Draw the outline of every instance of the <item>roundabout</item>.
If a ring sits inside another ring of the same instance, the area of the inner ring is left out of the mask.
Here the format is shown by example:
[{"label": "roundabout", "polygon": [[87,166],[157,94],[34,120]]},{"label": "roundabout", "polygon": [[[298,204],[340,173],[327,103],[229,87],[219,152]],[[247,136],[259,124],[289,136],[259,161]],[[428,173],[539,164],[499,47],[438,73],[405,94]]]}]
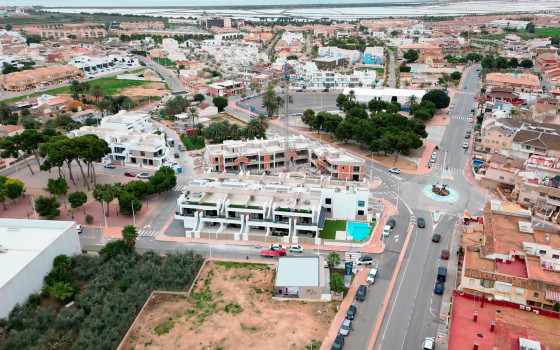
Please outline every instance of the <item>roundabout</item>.
[{"label": "roundabout", "polygon": [[451,188],[446,186],[443,188],[433,185],[426,185],[423,190],[424,195],[431,199],[442,202],[453,202],[457,201],[459,197],[457,192]]}]

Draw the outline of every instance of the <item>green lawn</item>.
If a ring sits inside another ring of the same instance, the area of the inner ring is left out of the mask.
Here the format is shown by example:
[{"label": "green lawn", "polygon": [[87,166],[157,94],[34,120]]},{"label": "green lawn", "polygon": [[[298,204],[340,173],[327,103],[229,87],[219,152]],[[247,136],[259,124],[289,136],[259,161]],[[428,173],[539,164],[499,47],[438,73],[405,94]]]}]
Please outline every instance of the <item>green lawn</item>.
[{"label": "green lawn", "polygon": [[346,221],[344,220],[326,220],[324,226],[323,230],[320,231],[320,238],[325,239],[335,239],[336,235],[336,231],[346,231]]},{"label": "green lawn", "polygon": [[175,66],[175,63],[171,60],[165,57],[166,58],[153,58],[153,61],[156,62],[161,65],[166,66]]},{"label": "green lawn", "polygon": [[384,73],[384,68],[374,67],[359,67],[355,69],[358,70],[375,70],[377,73],[382,74]]},{"label": "green lawn", "polygon": [[[120,94],[125,89],[131,87],[139,86],[150,83],[149,81],[123,80],[117,79],[116,76],[107,77],[91,80],[86,80],[85,82],[89,83],[91,88],[95,85],[100,85],[105,94],[111,96]],[[29,97],[36,97],[45,94],[55,95],[62,94],[70,94],[70,85],[61,87],[36,93],[30,94]],[[27,98],[27,95],[1,101],[7,104],[12,104]],[[165,89],[169,91],[169,87],[165,83]]]}]

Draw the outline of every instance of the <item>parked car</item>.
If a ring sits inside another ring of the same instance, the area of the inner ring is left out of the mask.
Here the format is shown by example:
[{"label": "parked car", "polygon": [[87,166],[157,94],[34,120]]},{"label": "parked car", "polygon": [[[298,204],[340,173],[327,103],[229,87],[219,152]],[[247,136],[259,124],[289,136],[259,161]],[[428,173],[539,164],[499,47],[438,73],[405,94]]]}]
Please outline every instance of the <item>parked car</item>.
[{"label": "parked car", "polygon": [[344,337],[339,335],[338,335],[332,345],[331,350],[339,350],[343,349],[344,343]]},{"label": "parked car", "polygon": [[301,246],[297,245],[291,245],[289,250],[290,252],[294,252],[303,253],[303,248]]},{"label": "parked car", "polygon": [[179,153],[175,153],[174,156],[175,158],[179,158],[179,156],[180,158]]},{"label": "parked car", "polygon": [[418,218],[417,220],[417,224],[419,228],[425,228],[425,220],[422,218]]},{"label": "parked car", "polygon": [[391,168],[390,167],[389,172],[396,174],[400,174],[401,173],[400,169],[396,168]]},{"label": "parked car", "polygon": [[78,234],[81,234],[83,232],[83,228],[81,224],[77,224],[76,227]]},{"label": "parked car", "polygon": [[352,325],[352,321],[348,319],[345,319],[339,331],[339,335],[343,336],[347,336],[349,333],[351,329]]},{"label": "parked car", "polygon": [[466,128],[466,133],[469,134],[471,134],[472,131],[469,127],[467,130]]},{"label": "parked car", "polygon": [[357,260],[357,265],[370,265],[373,263],[373,259],[372,257],[368,255],[366,255],[359,257]]},{"label": "parked car", "polygon": [[348,308],[347,313],[345,318],[351,320],[353,320],[356,314],[357,310],[357,309],[355,305],[352,305]]},{"label": "parked car", "polygon": [[469,139],[471,135],[468,133],[466,134],[465,134],[464,138],[467,139]]},{"label": "parked car", "polygon": [[150,177],[150,174],[148,173],[139,173],[141,174],[137,174],[136,177],[139,178],[146,179]]},{"label": "parked car", "polygon": [[472,116],[470,117],[469,118],[469,122],[472,123],[474,122],[474,117]]},{"label": "parked car", "polygon": [[104,165],[104,168],[113,169],[117,167],[115,165],[111,163],[108,163]]},{"label": "parked car", "polygon": [[388,225],[385,225],[385,226],[382,233],[383,237],[385,237],[389,236],[391,229],[392,228]]},{"label": "parked car", "polygon": [[442,295],[444,291],[444,283],[440,281],[437,281],[435,285],[434,292],[435,294]]},{"label": "parked car", "polygon": [[439,234],[434,234],[432,237],[432,242],[440,243],[439,242],[441,238],[441,235]]},{"label": "parked car", "polygon": [[375,268],[371,268],[367,277],[366,280],[367,283],[374,284],[378,274],[378,270]]},{"label": "parked car", "polygon": [[446,267],[438,267],[437,277],[437,281],[444,282],[446,281],[446,277],[447,269]]},{"label": "parked car", "polygon": [[279,251],[282,249],[285,249],[286,247],[280,244],[274,243],[276,244],[270,244],[269,247],[270,250]]},{"label": "parked car", "polygon": [[391,230],[392,229],[395,227],[396,223],[395,219],[390,219],[387,221],[387,225],[390,226]]},{"label": "parked car", "polygon": [[134,173],[129,172],[125,172],[124,175],[124,176],[131,177],[136,177],[136,174]]},{"label": "parked car", "polygon": [[434,350],[435,341],[434,338],[426,337],[424,340],[422,347],[422,350]]},{"label": "parked car", "polygon": [[365,285],[360,285],[356,293],[355,298],[358,301],[364,301],[367,293],[367,289]]},{"label": "parked car", "polygon": [[446,249],[442,250],[441,255],[441,259],[448,260],[449,258],[449,250],[444,250]]},{"label": "parked car", "polygon": [[469,147],[469,143],[468,142],[464,142],[462,148],[464,149],[468,149]]},{"label": "parked car", "polygon": [[464,86],[463,89],[466,89],[464,90],[468,89],[468,86]]}]

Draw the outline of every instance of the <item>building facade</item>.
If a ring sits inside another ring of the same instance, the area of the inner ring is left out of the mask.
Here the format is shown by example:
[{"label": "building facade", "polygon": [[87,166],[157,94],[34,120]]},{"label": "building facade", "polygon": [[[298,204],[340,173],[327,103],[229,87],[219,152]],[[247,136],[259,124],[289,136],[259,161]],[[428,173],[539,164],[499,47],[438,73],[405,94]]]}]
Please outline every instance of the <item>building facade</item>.
[{"label": "building facade", "polygon": [[34,70],[28,70],[10,73],[2,76],[1,84],[2,90],[12,92],[21,92],[48,87],[54,85],[64,83],[70,80],[82,78],[82,72],[78,67],[72,66],[49,66],[51,67],[38,68]]}]

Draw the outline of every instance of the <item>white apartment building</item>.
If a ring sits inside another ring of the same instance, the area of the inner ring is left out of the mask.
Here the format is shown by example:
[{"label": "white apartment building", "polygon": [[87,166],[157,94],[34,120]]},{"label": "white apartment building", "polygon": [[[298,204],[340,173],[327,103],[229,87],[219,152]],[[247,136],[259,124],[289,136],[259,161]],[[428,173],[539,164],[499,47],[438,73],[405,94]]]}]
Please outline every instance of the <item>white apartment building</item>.
[{"label": "white apartment building", "polygon": [[211,41],[204,40],[200,49],[197,49],[196,52],[205,53],[212,55],[216,63],[220,63],[222,68],[226,70],[230,70],[234,72],[240,72],[245,71],[252,65],[269,60],[265,52],[259,52],[259,44],[251,43],[240,40],[224,41],[209,40]]},{"label": "white apartment building", "polygon": [[353,63],[359,62],[362,56],[362,52],[355,50],[350,50],[342,49],[335,47],[318,47],[318,56],[321,57],[344,58]]},{"label": "white apartment building", "polygon": [[140,67],[139,61],[135,56],[111,55],[107,56],[101,56],[97,57],[83,56],[74,57],[67,65],[78,67],[83,73],[86,78],[93,77],[103,74],[105,74],[131,68]]},{"label": "white apartment building", "polygon": [[236,240],[258,239],[253,235],[258,235],[261,239],[280,234],[284,243],[298,243],[304,240],[320,243],[319,232],[323,227],[326,219],[370,222],[373,218],[373,208],[369,204],[369,188],[361,183],[332,182],[316,178],[293,178],[284,174],[278,176],[218,174],[209,173],[203,178],[190,182],[187,188],[177,200],[177,210],[175,218],[183,221],[186,237],[200,238],[201,232],[210,232],[218,238],[228,232]]},{"label": "white apartment building", "polygon": [[414,42],[415,41],[411,38],[399,37],[397,38],[390,38],[389,41],[388,46],[393,46],[397,47],[403,45],[412,45]]},{"label": "white apartment building", "polygon": [[282,40],[286,41],[288,45],[291,45],[292,41],[297,40],[303,43],[304,42],[304,38],[302,33],[286,32],[285,31],[282,35],[281,40]]},{"label": "white apartment building", "polygon": [[326,88],[328,83],[330,88],[341,88],[366,86],[375,86],[376,84],[377,72],[373,70],[364,71],[360,70],[354,70],[352,75],[347,75],[330,71],[315,71],[312,75],[309,85],[312,88]]},{"label": "white apartment building", "polygon": [[367,103],[371,100],[379,100],[389,102],[395,101],[399,103],[404,106],[408,101],[409,97],[413,95],[416,96],[417,100],[421,101],[426,92],[425,90],[413,89],[394,89],[388,88],[382,89],[360,88],[346,88],[343,92],[344,95],[348,95],[351,89],[353,90],[355,95],[355,101],[358,102]]},{"label": "white apartment building", "polygon": [[502,19],[500,20],[495,20],[490,22],[489,25],[492,27],[497,28],[495,27],[504,28],[521,29],[525,29],[529,21],[522,21],[512,20]]},{"label": "white apartment building", "polygon": [[141,112],[121,110],[117,114],[109,116],[104,117],[101,122],[100,127],[105,128],[119,130],[128,130],[136,132],[153,133],[157,131],[157,129],[151,121],[149,114]]}]

